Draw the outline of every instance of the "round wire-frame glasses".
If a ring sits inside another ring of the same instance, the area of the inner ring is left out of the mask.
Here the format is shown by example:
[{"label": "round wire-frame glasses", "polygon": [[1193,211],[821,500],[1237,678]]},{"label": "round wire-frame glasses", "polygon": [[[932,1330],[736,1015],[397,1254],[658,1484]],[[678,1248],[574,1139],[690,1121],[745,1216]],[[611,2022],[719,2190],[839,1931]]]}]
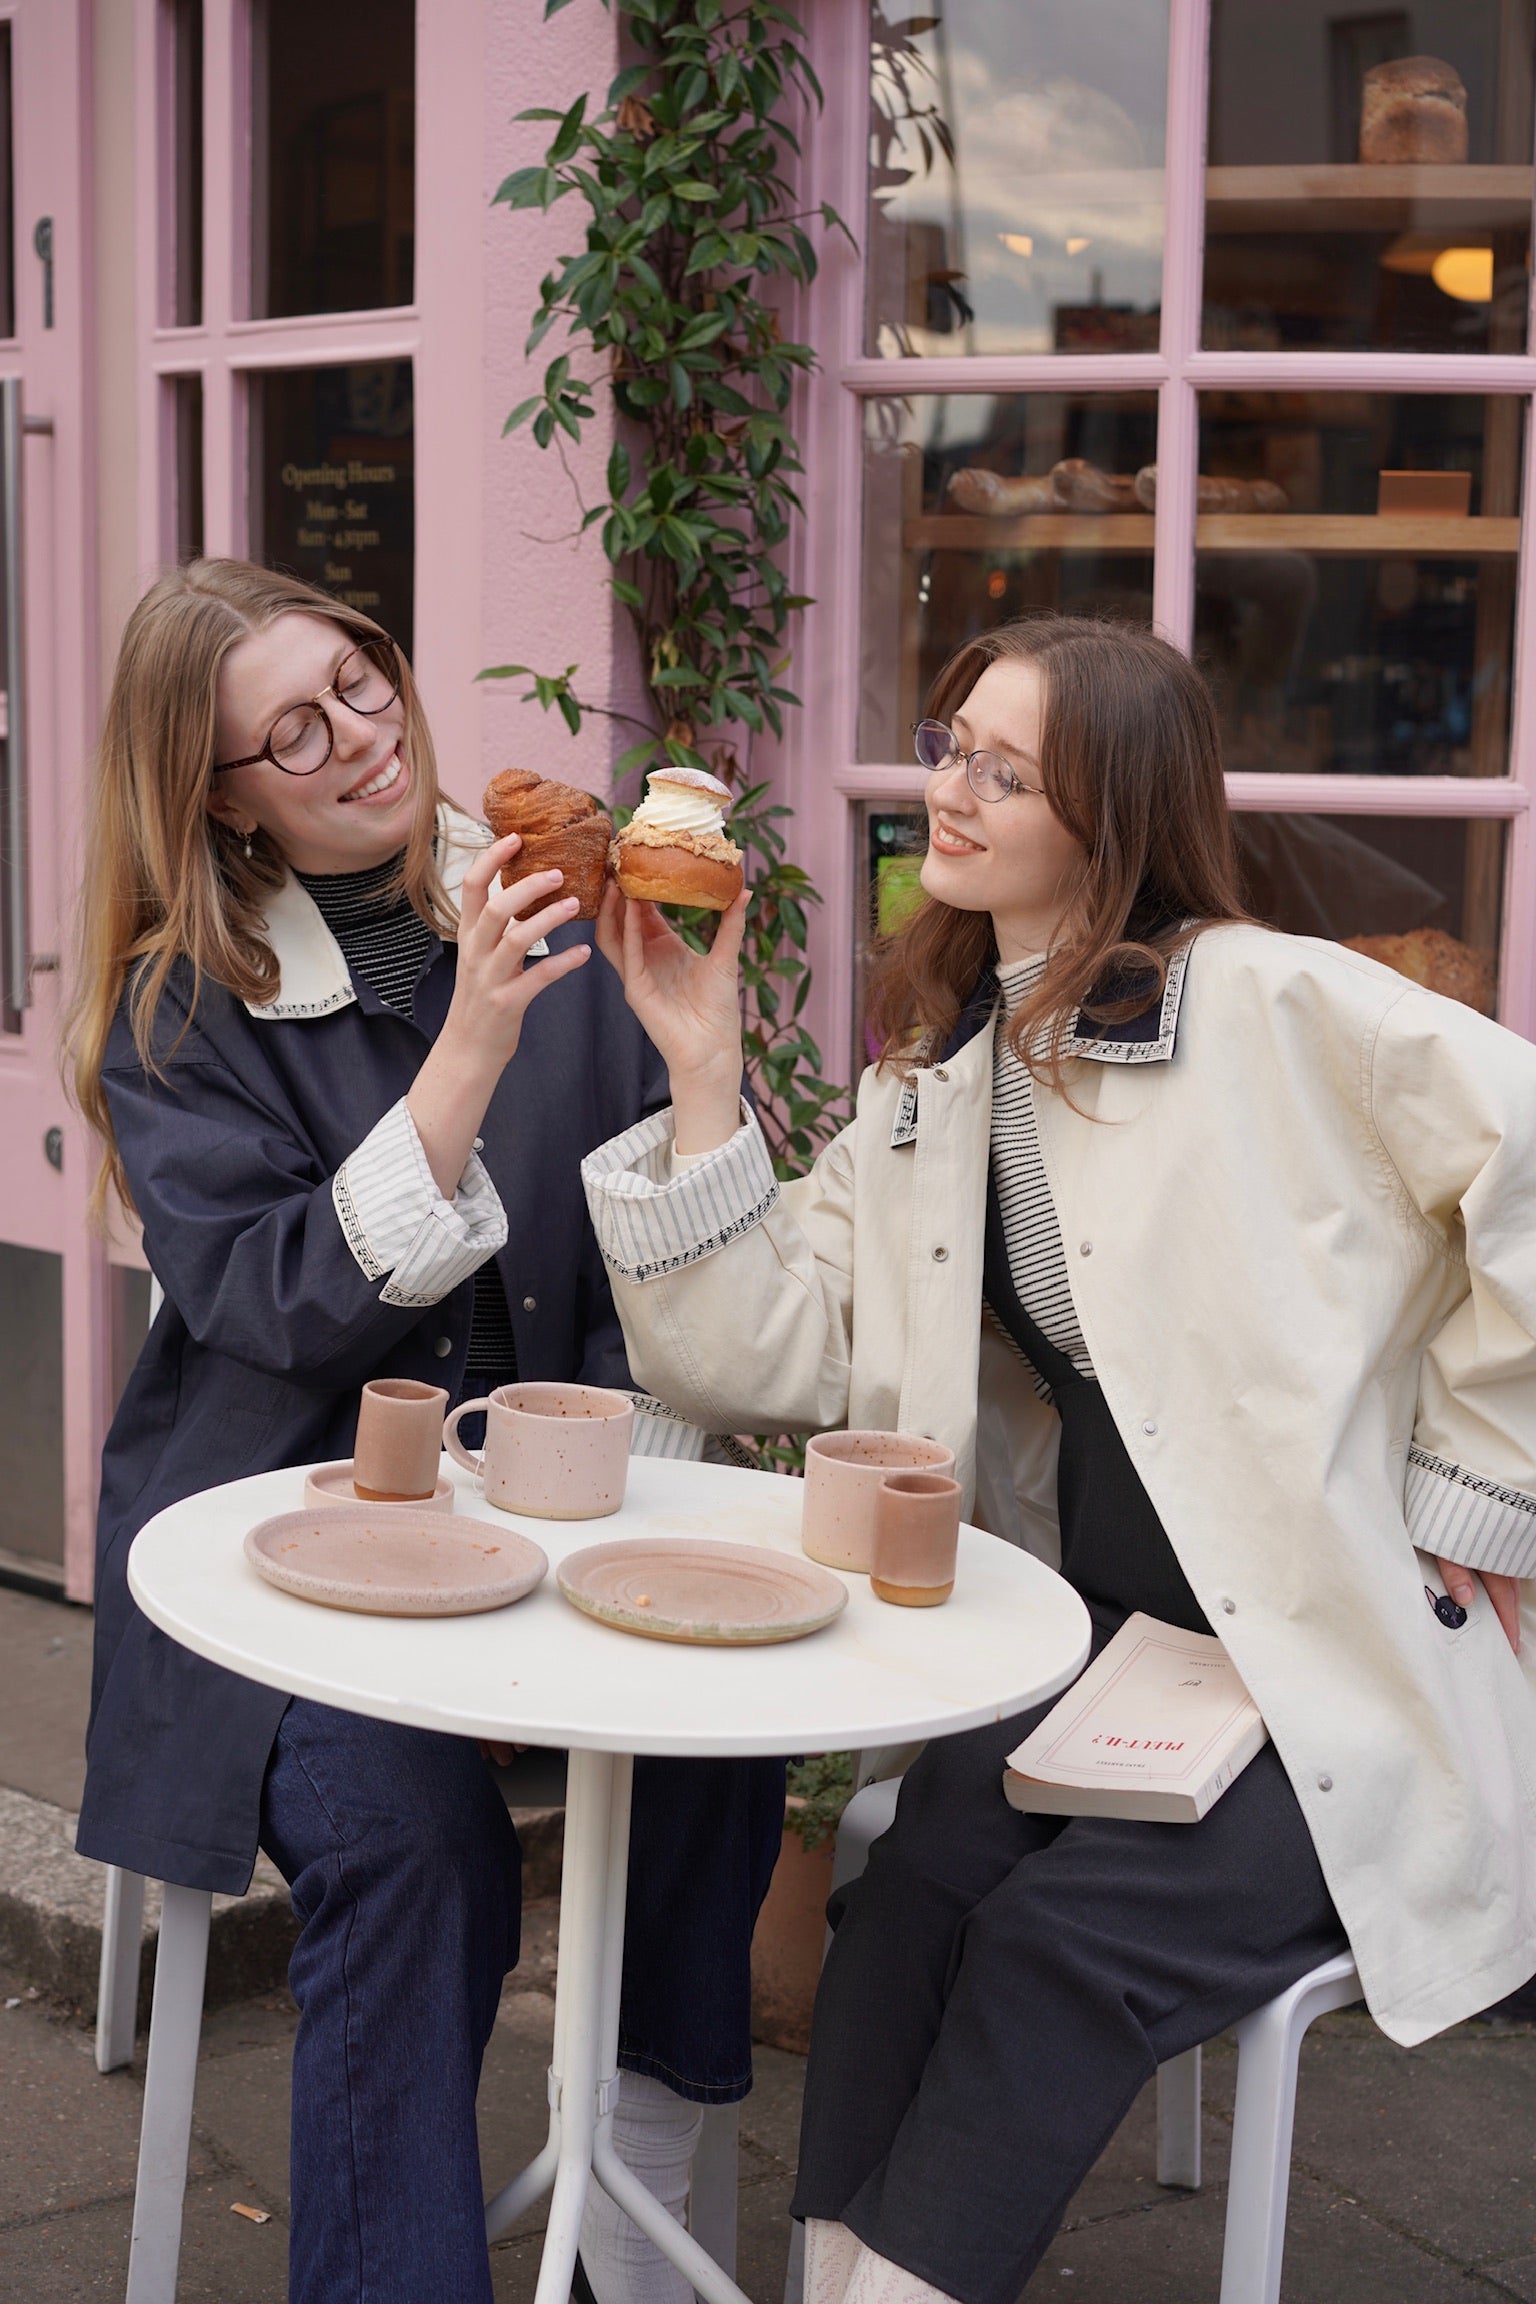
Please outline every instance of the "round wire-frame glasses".
[{"label": "round wire-frame glasses", "polygon": [[1042,796],[1043,788],[1025,783],[1000,755],[983,749],[964,754],[950,726],[927,718],[913,725],[914,753],[920,765],[930,773],[940,772],[960,761],[964,765],[967,782],[975,797],[985,803],[994,803],[1019,793]]},{"label": "round wire-frame glasses", "polygon": [[214,765],[212,775],[267,761],[284,774],[303,777],[316,773],[328,763],[334,747],[334,726],[323,699],[330,696],[350,710],[369,717],[384,713],[399,697],[402,681],[399,655],[392,641],[383,637],[362,643],[344,656],[329,684],[310,699],[286,709],[277,719],[259,751],[242,759]]}]

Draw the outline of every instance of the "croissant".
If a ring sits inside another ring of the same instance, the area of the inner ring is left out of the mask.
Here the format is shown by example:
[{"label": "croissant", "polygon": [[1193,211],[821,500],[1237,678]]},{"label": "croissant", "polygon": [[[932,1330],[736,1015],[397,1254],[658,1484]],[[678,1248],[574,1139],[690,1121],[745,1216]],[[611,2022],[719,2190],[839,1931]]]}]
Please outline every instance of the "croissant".
[{"label": "croissant", "polygon": [[1492,957],[1438,929],[1421,928],[1402,934],[1361,935],[1346,940],[1346,948],[1370,956],[1424,987],[1458,1001],[1485,1015],[1493,1015],[1495,1000],[1494,967]]},{"label": "croissant", "polygon": [[[1288,510],[1289,500],[1283,488],[1268,479],[1245,480],[1201,475],[1197,481],[1197,511],[1202,514],[1223,513],[1271,513]],[[1155,464],[1143,468],[1135,475],[1134,490],[1137,502],[1146,510],[1154,511],[1156,502],[1157,468]]]},{"label": "croissant", "polygon": [[595,919],[602,899],[614,826],[589,792],[514,768],[494,777],[481,802],[486,819],[497,839],[515,831],[523,844],[501,873],[502,884],[509,887],[536,872],[559,868],[565,877],[559,895],[578,897],[577,919]]},{"label": "croissant", "polygon": [[1051,474],[1055,508],[1079,512],[1128,513],[1137,509],[1132,477],[1108,474],[1085,459],[1073,458],[1056,463]]}]

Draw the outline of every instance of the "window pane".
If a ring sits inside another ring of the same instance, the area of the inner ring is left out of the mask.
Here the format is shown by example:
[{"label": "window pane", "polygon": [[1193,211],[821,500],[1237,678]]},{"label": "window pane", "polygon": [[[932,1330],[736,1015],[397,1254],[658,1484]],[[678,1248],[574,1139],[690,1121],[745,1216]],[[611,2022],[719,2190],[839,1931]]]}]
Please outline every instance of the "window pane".
[{"label": "window pane", "polygon": [[250,377],[251,463],[251,524],[255,556],[296,573],[379,621],[410,655],[413,640],[414,464],[412,368],[409,360],[268,372]]},{"label": "window pane", "polygon": [[199,326],[202,321],[203,229],[203,0],[172,0],[168,11],[172,61],[173,215],[174,270],[171,319],[175,326]]},{"label": "window pane", "polygon": [[415,7],[404,0],[259,0],[253,14],[253,189],[252,314],[258,317],[393,306],[412,301],[414,248]]},{"label": "window pane", "polygon": [[1249,906],[1260,919],[1289,932],[1347,941],[1414,979],[1493,1014],[1501,915],[1505,827],[1502,821],[1242,813],[1234,817]]},{"label": "window pane", "polygon": [[1212,0],[1204,343],[1219,349],[1369,348],[1442,352],[1519,351],[1525,349],[1532,192],[1532,71],[1536,42],[1531,0],[1415,0],[1415,5],[1330,16],[1260,0]]},{"label": "window pane", "polygon": [[43,1569],[62,1566],[64,1537],[63,1342],[63,1259],[60,1255],[0,1242],[0,1499],[0,1546],[18,1560]]},{"label": "window pane", "polygon": [[175,440],[174,503],[176,561],[182,565],[204,554],[203,407],[203,381],[201,375],[184,375],[173,379]]},{"label": "window pane", "polygon": [[1095,395],[942,395],[873,399],[865,404],[863,595],[859,757],[898,763],[910,759],[910,733],[928,686],[950,653],[976,632],[1036,608],[1118,616],[1145,623],[1151,619],[1153,519],[1134,494],[1134,477],[1155,454],[1156,401],[1150,392]]},{"label": "window pane", "polygon": [[879,356],[1157,349],[1160,304],[1168,0],[1036,0],[933,0],[933,13],[911,14],[895,0],[876,0],[871,9],[871,92],[866,349]]},{"label": "window pane", "polygon": [[1507,760],[1524,401],[1470,396],[1231,392],[1204,396],[1200,432],[1201,514],[1197,526],[1195,654],[1218,691],[1228,769],[1483,776],[1504,774]]}]

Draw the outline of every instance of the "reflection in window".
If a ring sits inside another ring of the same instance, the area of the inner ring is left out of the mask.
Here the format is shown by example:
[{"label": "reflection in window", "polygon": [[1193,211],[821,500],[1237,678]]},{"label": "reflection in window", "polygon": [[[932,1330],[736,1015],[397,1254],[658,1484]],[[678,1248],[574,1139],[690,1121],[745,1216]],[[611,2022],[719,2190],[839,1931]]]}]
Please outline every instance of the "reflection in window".
[{"label": "reflection in window", "polygon": [[915,16],[891,0],[875,0],[870,12],[871,85],[867,351],[880,356],[1156,350],[1161,287],[1168,0],[1029,0],[934,0],[933,12]]},{"label": "reflection in window", "polygon": [[1348,943],[1431,988],[1492,1015],[1497,977],[1505,828],[1501,821],[1241,813],[1234,818],[1248,904],[1256,916],[1279,929]]},{"label": "reflection in window", "polygon": [[1505,397],[1229,392],[1203,396],[1201,426],[1195,652],[1217,691],[1229,770],[1486,776],[1506,772],[1524,402]]},{"label": "reflection in window", "polygon": [[204,389],[201,374],[178,375],[172,382],[174,438],[174,521],[176,558],[179,566],[204,555],[205,547],[203,456],[204,430]]},{"label": "reflection in window", "polygon": [[259,317],[409,304],[414,294],[415,7],[406,0],[257,0],[252,21],[253,135],[252,314]]},{"label": "reflection in window", "polygon": [[253,552],[267,564],[292,570],[383,624],[409,656],[413,641],[414,457],[412,366],[408,360],[259,373],[249,378]]},{"label": "reflection in window", "polygon": [[177,327],[199,326],[202,321],[203,229],[203,126],[204,0],[170,0],[165,16],[171,45],[173,275],[170,320]]},{"label": "reflection in window", "polygon": [[1093,395],[943,395],[874,399],[865,403],[863,598],[859,758],[904,763],[926,690],[948,655],[977,631],[1036,609],[1151,620],[1153,516],[1135,492],[1155,453],[1156,402],[1149,392]]},{"label": "reflection in window", "polygon": [[1320,24],[1314,12],[1257,0],[1212,0],[1204,344],[1216,348],[1513,352],[1525,349],[1532,196],[1532,89],[1536,20],[1530,0],[1417,0],[1397,8],[1341,12]]}]

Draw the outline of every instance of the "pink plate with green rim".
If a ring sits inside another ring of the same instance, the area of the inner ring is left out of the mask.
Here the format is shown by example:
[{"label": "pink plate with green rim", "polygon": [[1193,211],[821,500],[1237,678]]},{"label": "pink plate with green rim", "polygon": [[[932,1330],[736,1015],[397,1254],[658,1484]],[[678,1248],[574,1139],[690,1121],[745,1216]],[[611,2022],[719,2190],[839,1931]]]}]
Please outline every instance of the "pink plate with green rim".
[{"label": "pink plate with green rim", "polygon": [[805,1559],[760,1547],[705,1539],[679,1538],[612,1542],[582,1549],[562,1561],[556,1575],[561,1593],[575,1608],[616,1629],[655,1639],[703,1645],[763,1645],[800,1639],[830,1624],[847,1604],[848,1590],[837,1576]]}]

